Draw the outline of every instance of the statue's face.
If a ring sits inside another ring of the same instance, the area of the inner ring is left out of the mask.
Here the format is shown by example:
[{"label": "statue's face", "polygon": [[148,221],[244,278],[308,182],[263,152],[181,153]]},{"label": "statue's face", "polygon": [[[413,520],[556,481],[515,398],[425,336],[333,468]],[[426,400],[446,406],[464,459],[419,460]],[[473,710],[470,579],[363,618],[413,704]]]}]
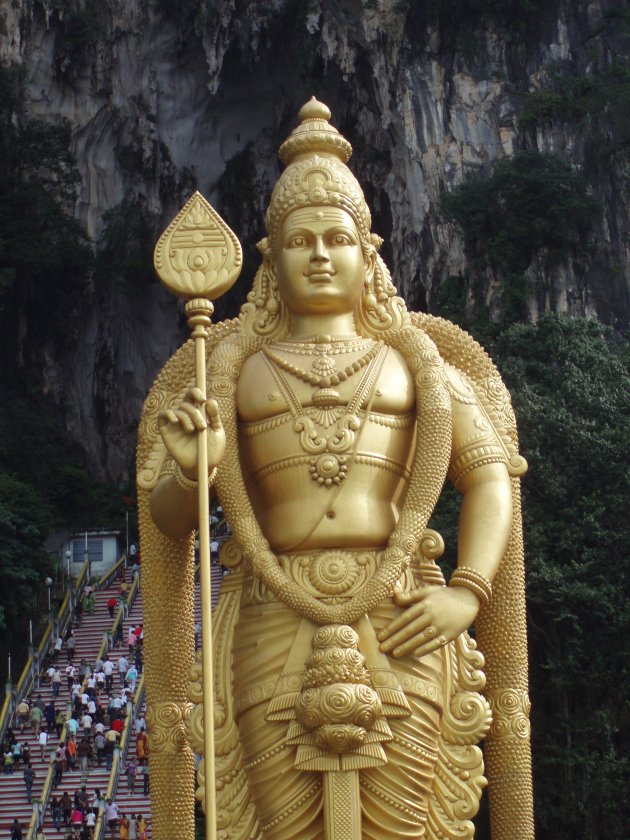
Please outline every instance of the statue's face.
[{"label": "statue's face", "polygon": [[280,227],[274,258],[276,278],[280,297],[293,315],[342,314],[353,312],[359,302],[370,263],[369,259],[364,257],[356,224],[347,212],[339,208],[326,206],[295,209],[288,214]]}]

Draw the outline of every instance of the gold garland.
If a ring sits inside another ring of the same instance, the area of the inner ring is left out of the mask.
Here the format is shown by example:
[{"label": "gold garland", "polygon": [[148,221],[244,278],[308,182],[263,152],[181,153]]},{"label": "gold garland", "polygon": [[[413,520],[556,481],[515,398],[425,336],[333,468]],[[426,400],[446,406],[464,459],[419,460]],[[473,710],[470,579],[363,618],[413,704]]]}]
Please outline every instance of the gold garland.
[{"label": "gold garland", "polygon": [[450,397],[445,382],[442,361],[434,344],[422,330],[409,325],[382,336],[403,355],[415,382],[418,430],[413,470],[398,525],[391,535],[376,574],[361,591],[344,604],[329,605],[304,592],[287,576],[263,534],[250,502],[238,458],[236,388],[241,368],[247,358],[262,349],[263,340],[236,334],[218,344],[210,361],[209,395],[217,401],[226,432],[226,455],[217,473],[216,487],[224,509],[253,574],[267,586],[278,599],[300,615],[318,624],[352,624],[392,594],[394,586],[412,559],[436,503],[446,475],[450,456],[452,419]]}]

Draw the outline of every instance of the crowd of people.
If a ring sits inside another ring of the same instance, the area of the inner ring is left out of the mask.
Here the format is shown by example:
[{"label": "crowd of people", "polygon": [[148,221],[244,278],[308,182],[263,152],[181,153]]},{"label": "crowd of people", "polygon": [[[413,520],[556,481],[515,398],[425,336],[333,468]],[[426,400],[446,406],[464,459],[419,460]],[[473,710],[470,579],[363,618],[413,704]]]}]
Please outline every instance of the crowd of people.
[{"label": "crowd of people", "polygon": [[[73,796],[67,791],[56,795],[65,774],[77,771],[85,775],[91,767],[104,765],[107,771],[111,770],[114,752],[123,732],[127,703],[133,701],[137,682],[143,670],[143,625],[130,626],[124,642],[120,635],[109,645],[107,654],[92,663],[75,659],[76,641],[73,627],[55,640],[48,666],[41,681],[50,684],[53,697],[46,703],[39,692],[35,698],[23,698],[17,707],[14,727],[8,727],[2,748],[2,770],[6,775],[22,771],[28,803],[32,801],[33,784],[37,774],[32,765],[31,748],[25,738],[19,739],[27,729],[32,730],[41,751],[40,760],[53,762],[52,793],[49,804],[50,815],[57,832],[65,831],[64,840],[91,840],[99,811],[102,805],[107,825],[113,837],[118,827],[119,837],[128,840],[146,840],[147,823],[141,814],[127,816],[118,812],[118,806],[111,800],[105,801],[98,788],[90,797],[86,785],[78,786]],[[145,718],[139,713],[134,722],[136,738],[135,755],[129,756],[123,771],[129,793],[141,792],[147,797],[149,790],[148,743]],[[94,588],[87,586],[75,612],[75,627],[80,624],[83,614],[94,612]],[[106,602],[111,615],[118,604],[126,602],[129,585],[124,579],[120,585],[120,598]],[[23,830],[18,819],[12,826],[12,840],[21,840]],[[126,641],[126,648],[115,662],[109,656],[112,647],[122,646]],[[60,741],[53,753],[48,740],[54,732]],[[68,664],[62,668],[58,661],[65,645]],[[64,679],[70,704],[70,715],[66,711]]]}]

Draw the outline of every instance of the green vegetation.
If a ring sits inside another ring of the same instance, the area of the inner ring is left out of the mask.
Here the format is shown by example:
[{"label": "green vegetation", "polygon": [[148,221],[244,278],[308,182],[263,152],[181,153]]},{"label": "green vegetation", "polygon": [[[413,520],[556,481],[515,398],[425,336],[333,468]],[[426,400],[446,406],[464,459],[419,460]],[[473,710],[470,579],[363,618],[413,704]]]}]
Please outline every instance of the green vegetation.
[{"label": "green vegetation", "polygon": [[[630,615],[626,581],[630,578],[630,532],[626,526],[630,478],[626,445],[630,437],[630,343],[596,322],[546,314],[537,325],[516,324],[496,328],[487,348],[511,392],[518,423],[521,453],[528,459],[529,470],[522,482],[527,578],[535,790],[538,825],[537,837],[558,840],[623,840],[628,832],[620,793],[630,781],[627,692],[630,655],[627,639]],[[443,534],[447,545],[446,568],[451,567],[455,554],[458,495],[448,487],[430,525]],[[489,336],[486,323],[469,322],[464,326],[477,338]],[[488,838],[481,830],[479,840]]]},{"label": "green vegetation", "polygon": [[[441,206],[445,216],[461,225],[470,273],[473,280],[473,295],[481,305],[484,295],[485,273],[489,270],[503,279],[503,315],[509,321],[520,320],[524,317],[526,301],[533,291],[525,277],[525,272],[533,259],[537,259],[543,274],[558,267],[569,256],[579,259],[587,254],[593,222],[599,207],[598,202],[588,194],[586,180],[571,167],[554,156],[533,151],[525,151],[499,161],[489,176],[473,175],[452,192],[442,195]],[[449,278],[440,293],[439,302],[449,307],[448,316],[457,318],[468,289],[467,282]]]},{"label": "green vegetation", "polygon": [[23,396],[4,390],[0,411],[0,566],[3,584],[0,588],[0,633],[4,663],[6,650],[12,650],[17,664],[26,660],[26,622],[29,617],[36,619],[45,610],[44,577],[54,577],[54,562],[41,547],[48,534],[56,530],[72,530],[86,525],[124,528],[123,502],[117,492],[104,486],[91,475],[86,456],[77,445],[70,442],[59,413],[48,398],[33,395]]},{"label": "green vegetation", "polygon": [[86,455],[68,439],[60,413],[50,398],[42,394],[41,367],[43,350],[53,356],[72,347],[79,333],[78,326],[92,290],[93,252],[85,233],[71,215],[80,180],[70,148],[71,129],[68,123],[54,125],[27,119],[23,111],[23,71],[18,65],[0,65],[0,359],[0,565],[4,584],[0,592],[0,627],[4,641],[16,654],[25,647],[25,617],[38,615],[33,598],[51,570],[50,560],[40,546],[51,530],[91,525],[113,525],[120,521],[122,505],[118,496],[90,476]]},{"label": "green vegetation", "polygon": [[76,71],[79,59],[95,46],[98,40],[104,36],[106,29],[99,15],[99,10],[104,11],[103,6],[98,0],[56,0],[56,8],[64,13],[60,17],[60,25],[55,42],[54,54],[57,71],[63,75],[73,75]]},{"label": "green vegetation", "polygon": [[115,287],[127,289],[138,288],[147,283],[155,282],[152,255],[156,237],[154,227],[146,208],[139,202],[125,201],[104,213],[104,228],[100,239],[95,269],[95,278],[100,288]]},{"label": "green vegetation", "polygon": [[520,122],[521,128],[528,129],[560,122],[574,124],[585,140],[588,156],[607,160],[612,155],[627,155],[630,151],[630,66],[617,60],[609,70],[595,74],[574,76],[557,71],[551,74],[549,85],[526,96]]},{"label": "green vegetation", "polygon": [[630,781],[627,692],[630,655],[627,639],[630,617],[626,582],[630,576],[630,533],[626,526],[630,476],[626,451],[630,437],[630,344],[599,324],[587,320],[545,316],[537,326],[516,324],[501,332],[490,350],[510,388],[519,424],[522,451],[531,467],[522,484],[528,582],[536,794],[541,836],[563,840],[571,838],[621,840],[628,833],[619,794]]},{"label": "green vegetation", "polygon": [[27,318],[26,325],[36,328],[40,346],[52,338],[63,342],[71,340],[75,320],[79,315],[81,303],[89,293],[92,250],[83,230],[70,214],[76,195],[79,177],[70,148],[70,127],[67,122],[51,125],[38,120],[25,120],[21,110],[23,73],[17,65],[0,67],[0,333],[0,346],[5,363],[4,376],[9,374],[18,340],[15,313],[21,310]]},{"label": "green vegetation", "polygon": [[[536,325],[523,324],[527,297],[546,290],[527,285],[525,271],[534,261],[541,279],[568,259],[587,260],[598,206],[581,175],[556,158],[532,151],[498,162],[488,177],[474,176],[441,200],[444,214],[461,225],[468,262],[468,275],[447,278],[439,290],[441,313],[456,320],[487,347],[511,391],[519,425],[521,448],[531,467],[522,483],[528,581],[536,800],[539,838],[597,840],[604,825],[606,840],[621,840],[627,832],[618,794],[629,782],[627,680],[630,664],[627,642],[630,613],[623,581],[629,576],[630,536],[624,525],[628,495],[627,443],[630,433],[630,343],[594,321],[547,315]],[[488,274],[501,282],[502,304],[499,321],[491,324],[484,305]],[[458,502],[451,494],[438,509],[434,524],[452,542],[455,536],[452,523]],[[591,119],[576,93],[571,105],[574,118]]]}]

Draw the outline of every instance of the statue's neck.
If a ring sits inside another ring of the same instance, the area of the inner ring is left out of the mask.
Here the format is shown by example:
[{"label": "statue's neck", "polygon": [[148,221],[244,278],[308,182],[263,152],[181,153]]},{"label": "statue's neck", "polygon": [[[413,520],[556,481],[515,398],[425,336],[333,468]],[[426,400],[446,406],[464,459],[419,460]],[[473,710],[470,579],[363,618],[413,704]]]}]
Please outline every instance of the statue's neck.
[{"label": "statue's neck", "polygon": [[332,336],[349,337],[357,335],[355,321],[352,313],[333,315],[329,314],[300,316],[292,314],[289,338],[302,338],[325,334]]}]

